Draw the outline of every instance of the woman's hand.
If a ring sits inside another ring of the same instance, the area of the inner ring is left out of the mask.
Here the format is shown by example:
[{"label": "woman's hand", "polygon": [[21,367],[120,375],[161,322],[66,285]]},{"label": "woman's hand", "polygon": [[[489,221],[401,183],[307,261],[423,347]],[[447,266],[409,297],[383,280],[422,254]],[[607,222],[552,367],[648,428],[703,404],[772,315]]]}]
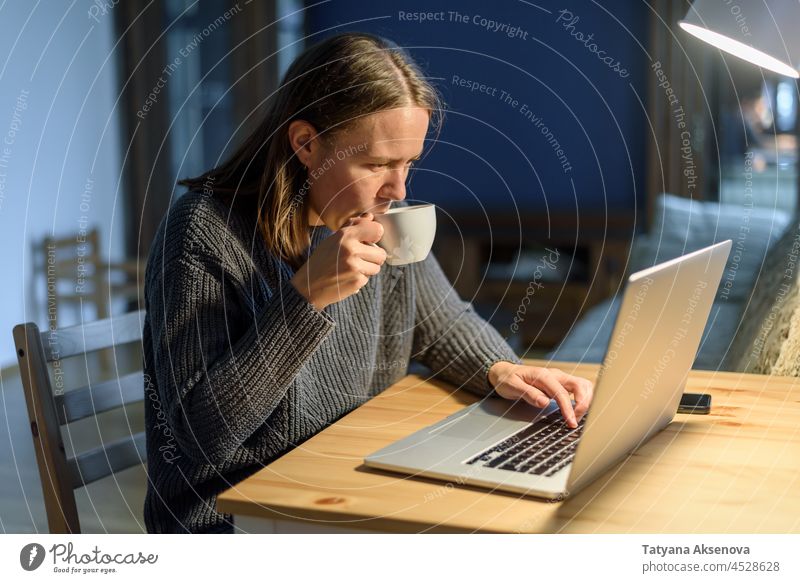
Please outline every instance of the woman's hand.
[{"label": "woman's hand", "polygon": [[383,226],[374,220],[372,213],[365,213],[360,216],[350,220],[348,224],[319,244],[308,260],[291,279],[292,284],[316,309],[321,310],[358,292],[368,281],[370,277],[377,274],[387,257],[386,251],[372,244],[380,240],[384,233]]},{"label": "woman's hand", "polygon": [[[555,399],[568,426],[575,428],[588,409],[593,396],[593,383],[586,379],[568,374],[558,369],[519,365],[508,362],[497,362],[489,369],[488,380],[500,396],[509,399],[523,398],[528,403],[538,408],[545,408],[549,403],[551,398]],[[573,411],[570,393],[574,396],[575,406]]]}]

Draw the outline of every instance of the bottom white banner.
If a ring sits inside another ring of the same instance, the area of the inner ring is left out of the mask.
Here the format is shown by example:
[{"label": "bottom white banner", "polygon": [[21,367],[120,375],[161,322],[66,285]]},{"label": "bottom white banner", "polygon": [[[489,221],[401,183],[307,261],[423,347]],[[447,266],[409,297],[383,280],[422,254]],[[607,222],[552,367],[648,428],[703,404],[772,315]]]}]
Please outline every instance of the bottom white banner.
[{"label": "bottom white banner", "polygon": [[0,572],[3,581],[71,580],[138,581],[145,579],[197,581],[223,580],[230,583],[257,575],[260,581],[293,580],[373,581],[386,579],[419,578],[426,580],[437,578],[500,581],[502,577],[537,579],[548,576],[560,581],[583,581],[599,575],[618,581],[800,581],[797,553],[799,535],[412,535],[318,534],[225,536],[148,535],[27,535],[0,536]]}]

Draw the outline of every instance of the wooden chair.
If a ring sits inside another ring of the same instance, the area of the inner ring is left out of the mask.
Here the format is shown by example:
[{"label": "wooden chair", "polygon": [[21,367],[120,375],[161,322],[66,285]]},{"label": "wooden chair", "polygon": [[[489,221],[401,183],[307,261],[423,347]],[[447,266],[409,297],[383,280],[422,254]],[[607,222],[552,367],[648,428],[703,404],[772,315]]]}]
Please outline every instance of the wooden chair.
[{"label": "wooden chair", "polygon": [[60,368],[63,359],[141,341],[144,310],[77,326],[41,332],[34,323],[16,325],[13,332],[43,492],[50,533],[80,533],[80,527],[75,490],[112,474],[146,461],[145,432],[107,443],[71,458],[67,456],[60,427],[79,420],[144,400],[144,383],[142,370],[107,381],[64,392],[62,385],[54,393],[48,367]]},{"label": "wooden chair", "polygon": [[107,263],[102,260],[99,230],[95,227],[84,232],[58,238],[49,236],[34,244],[34,272],[40,279],[39,284],[44,286],[45,311],[51,324],[58,327],[60,321],[59,317],[63,307],[94,306],[94,317],[99,320],[111,316],[110,301],[117,299],[143,303],[144,262],[133,260]]},{"label": "wooden chair", "polygon": [[[143,305],[144,262],[129,260],[118,262],[103,262],[99,230],[95,227],[63,237],[47,236],[33,246],[33,269],[37,280],[34,290],[44,289],[44,311],[51,328],[62,326],[64,313],[77,313],[79,322],[90,318],[100,320],[112,316],[112,302],[120,300],[126,305]],[[99,365],[104,373],[112,373],[112,364],[106,352],[99,354]],[[41,297],[37,290],[37,300]]]}]

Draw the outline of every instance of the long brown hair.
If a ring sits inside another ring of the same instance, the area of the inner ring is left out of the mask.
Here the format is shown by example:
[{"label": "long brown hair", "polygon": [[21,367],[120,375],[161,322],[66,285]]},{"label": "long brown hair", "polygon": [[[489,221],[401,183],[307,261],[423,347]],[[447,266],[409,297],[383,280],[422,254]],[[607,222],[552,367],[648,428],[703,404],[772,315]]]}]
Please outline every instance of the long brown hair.
[{"label": "long brown hair", "polygon": [[293,120],[304,120],[312,125],[323,139],[328,139],[366,115],[389,109],[411,105],[427,108],[431,113],[431,125],[438,130],[442,117],[441,101],[437,91],[425,78],[406,51],[386,39],[363,33],[344,33],[329,38],[309,48],[296,58],[285,75],[264,118],[227,161],[197,177],[184,179],[178,182],[192,190],[203,190],[236,202],[257,201],[258,225],[269,251],[295,267],[300,265],[310,242],[307,218],[308,196],[302,196],[303,183],[307,179],[306,170],[297,158],[289,142],[287,128]]}]

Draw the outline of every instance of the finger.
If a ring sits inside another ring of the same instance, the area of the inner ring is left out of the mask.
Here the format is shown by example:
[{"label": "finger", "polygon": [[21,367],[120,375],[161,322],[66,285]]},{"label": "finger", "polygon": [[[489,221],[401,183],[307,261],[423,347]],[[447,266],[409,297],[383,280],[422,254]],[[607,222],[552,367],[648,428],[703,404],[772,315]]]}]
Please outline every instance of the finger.
[{"label": "finger", "polygon": [[374,214],[367,212],[354,216],[349,219],[348,226],[359,224],[365,222],[374,221]]},{"label": "finger", "polygon": [[377,275],[380,271],[382,265],[369,261],[359,259],[358,270],[361,274],[368,276],[372,276]]},{"label": "finger", "polygon": [[357,254],[361,259],[380,266],[384,264],[387,258],[387,254],[385,250],[377,246],[363,244],[358,247]]},{"label": "finger", "polygon": [[369,277],[362,274],[358,274],[358,279],[354,280],[353,284],[354,290],[353,294],[358,294],[361,290],[361,289],[365,287],[369,281]]},{"label": "finger", "polygon": [[541,390],[546,394],[555,399],[568,426],[573,428],[577,426],[575,414],[568,391],[558,382],[553,374],[548,371],[536,371],[534,368],[530,377],[526,379],[524,375],[528,371],[523,371],[523,380]]},{"label": "finger", "polygon": [[525,401],[536,408],[543,409],[547,407],[551,400],[540,390],[530,386],[528,386],[523,392],[521,396]]},{"label": "finger", "polygon": [[367,212],[359,214],[349,218],[341,228],[343,229],[349,227],[368,221],[374,221],[374,214]]},{"label": "finger", "polygon": [[367,244],[376,243],[384,236],[384,229],[383,225],[375,221],[371,221],[363,220],[352,226],[351,228],[358,241]]},{"label": "finger", "polygon": [[568,374],[559,370],[555,375],[556,379],[566,388],[572,392],[575,402],[575,408],[574,410],[577,421],[580,421],[587,411],[592,400],[593,396],[593,383],[587,379]]},{"label": "finger", "polygon": [[510,389],[510,393],[513,398],[521,398],[529,404],[538,408],[544,408],[549,404],[550,400],[545,394],[538,389],[528,384],[515,375],[511,375],[504,380],[500,382]]},{"label": "finger", "polygon": [[350,243],[347,249],[340,250],[338,270],[336,275],[341,276],[348,274],[356,274],[368,276],[373,276],[379,273],[386,258],[386,253],[383,249],[361,244]]},{"label": "finger", "polygon": [[358,273],[346,280],[346,282],[342,286],[345,291],[349,288],[353,289],[356,293],[369,282],[369,277],[361,273]]}]

